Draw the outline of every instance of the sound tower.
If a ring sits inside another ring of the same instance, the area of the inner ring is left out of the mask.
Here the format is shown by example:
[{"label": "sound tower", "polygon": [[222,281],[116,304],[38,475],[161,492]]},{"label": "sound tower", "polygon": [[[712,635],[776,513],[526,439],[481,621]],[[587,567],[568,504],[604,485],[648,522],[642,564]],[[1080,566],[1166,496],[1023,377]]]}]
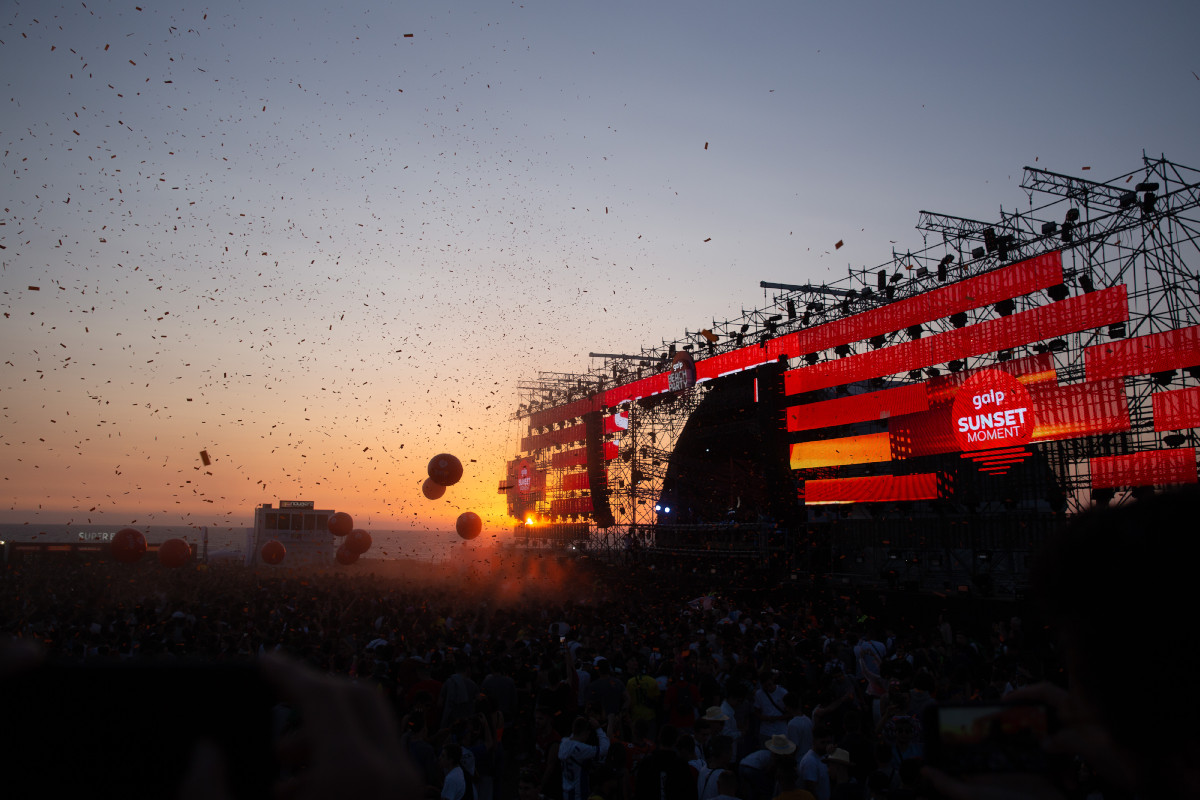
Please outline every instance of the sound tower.
[{"label": "sound tower", "polygon": [[616,523],[609,504],[609,494],[605,469],[603,430],[603,420],[601,412],[594,411],[583,414],[585,435],[587,470],[592,503],[592,517],[596,527],[607,528],[612,526]]},{"label": "sound tower", "polygon": [[798,500],[796,483],[791,472],[786,416],[787,399],[784,390],[784,373],[787,365],[783,362],[772,362],[756,369],[758,399],[757,406],[757,421],[762,443],[763,470],[767,487],[768,511],[783,527],[790,528],[803,524],[805,517],[804,509]]}]

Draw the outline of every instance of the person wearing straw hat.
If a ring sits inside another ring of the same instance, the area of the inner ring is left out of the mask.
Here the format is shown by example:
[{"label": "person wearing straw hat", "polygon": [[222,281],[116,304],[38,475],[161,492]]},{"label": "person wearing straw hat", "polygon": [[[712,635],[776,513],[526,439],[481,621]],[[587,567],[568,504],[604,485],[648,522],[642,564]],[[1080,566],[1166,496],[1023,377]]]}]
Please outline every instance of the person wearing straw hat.
[{"label": "person wearing straw hat", "polygon": [[849,752],[840,748],[836,748],[826,757],[825,762],[829,770],[831,786],[831,800],[863,800],[865,787],[857,780],[853,770],[854,764]]},{"label": "person wearing straw hat", "polygon": [[741,760],[738,769],[739,782],[743,791],[744,800],[768,800],[774,796],[775,777],[780,761],[793,761],[796,745],[783,734],[775,734],[768,738],[763,748],[752,753]]}]

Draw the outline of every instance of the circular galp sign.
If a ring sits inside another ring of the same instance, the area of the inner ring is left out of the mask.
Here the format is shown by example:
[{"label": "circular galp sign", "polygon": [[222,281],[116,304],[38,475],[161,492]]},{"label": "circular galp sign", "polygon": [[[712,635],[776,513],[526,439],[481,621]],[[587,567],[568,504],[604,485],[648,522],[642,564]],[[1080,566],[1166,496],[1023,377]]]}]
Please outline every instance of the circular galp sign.
[{"label": "circular galp sign", "polygon": [[988,369],[972,375],[960,387],[952,407],[952,423],[954,436],[960,449],[967,451],[1025,445],[1031,441],[1034,424],[1031,398],[1027,389],[1013,376],[1000,370]]}]

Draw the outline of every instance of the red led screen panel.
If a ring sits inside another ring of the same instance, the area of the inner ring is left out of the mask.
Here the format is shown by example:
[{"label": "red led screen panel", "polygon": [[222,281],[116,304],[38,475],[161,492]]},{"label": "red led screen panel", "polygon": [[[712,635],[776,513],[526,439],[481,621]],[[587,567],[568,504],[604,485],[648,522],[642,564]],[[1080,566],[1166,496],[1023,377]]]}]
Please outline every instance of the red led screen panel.
[{"label": "red led screen panel", "polygon": [[604,399],[602,394],[595,394],[567,404],[539,410],[532,413],[529,418],[530,428],[539,428],[580,417],[589,412],[602,409]]},{"label": "red led screen panel", "polygon": [[1139,375],[1184,368],[1200,364],[1200,325],[1121,340],[1116,340],[1087,348],[1085,352],[1086,373],[1089,380]]},{"label": "red led screen panel", "polygon": [[617,458],[619,454],[619,450],[618,445],[614,442],[604,442],[604,452],[603,454],[604,460],[613,460]]},{"label": "red led screen panel", "polygon": [[1125,385],[1123,379],[1116,379],[1063,386],[1037,384],[1028,386],[1033,401],[1034,417],[1033,442],[1048,441],[1129,431],[1131,426]]},{"label": "red led screen panel", "polygon": [[[1034,425],[1032,441],[1037,442],[1121,432],[1130,429],[1128,404],[1122,379],[1064,386],[1043,383],[1027,385],[1033,402]],[[954,452],[959,449],[952,431],[951,406],[939,405],[926,412],[890,418],[888,425],[893,459],[910,458]]]},{"label": "red led screen panel", "polygon": [[959,386],[981,369],[999,370],[1015,376],[1019,382],[1029,387],[1036,383],[1056,382],[1057,376],[1052,353],[1042,353],[997,363],[986,367],[938,376],[927,381],[925,385],[929,406],[953,401]]},{"label": "red led screen panel", "polygon": [[592,501],[590,497],[580,497],[578,498],[562,498],[551,501],[550,508],[550,513],[554,515],[579,514],[590,513],[592,509]]},{"label": "red led screen panel", "polygon": [[793,394],[901,373],[951,361],[998,351],[1041,340],[1124,321],[1128,318],[1126,286],[1118,286],[1044,305],[1019,313],[873,351],[785,372],[785,392]]},{"label": "red led screen panel", "polygon": [[603,432],[606,434],[620,434],[627,430],[629,418],[627,407],[615,414],[604,416],[604,427]]},{"label": "red led screen panel", "polygon": [[1168,431],[1200,427],[1200,387],[1191,387],[1184,389],[1159,392],[1152,394],[1154,431]]},{"label": "red led screen panel", "polygon": [[586,448],[577,448],[575,449],[557,452],[551,454],[550,463],[553,468],[564,468],[574,466],[585,466],[587,462]]},{"label": "red led screen panel", "polygon": [[791,407],[787,408],[787,431],[794,432],[887,418],[891,416],[916,413],[928,409],[925,384],[918,383],[884,390]]},{"label": "red led screen panel", "polygon": [[570,491],[587,490],[590,488],[589,483],[589,474],[586,471],[582,472],[565,474],[562,478],[560,489],[563,491]]},{"label": "red led screen panel", "polygon": [[924,473],[914,475],[892,476],[888,475],[834,479],[818,479],[805,481],[805,504],[812,505],[835,503],[883,502],[930,500],[939,498],[937,473]]},{"label": "red led screen panel", "polygon": [[793,443],[790,447],[790,465],[792,469],[809,469],[830,466],[885,462],[891,459],[891,453],[888,433],[880,433],[807,442]]},{"label": "red led screen panel", "polygon": [[718,354],[696,362],[696,371],[697,381],[709,380],[727,374],[758,366],[771,360],[765,348],[755,344]]},{"label": "red led screen panel", "polygon": [[1145,451],[1119,456],[1091,458],[1092,488],[1112,488],[1197,483],[1196,451],[1194,447],[1176,449]]},{"label": "red led screen panel", "polygon": [[669,372],[658,373],[628,384],[621,385],[605,391],[603,395],[603,405],[611,407],[624,402],[668,391]]},{"label": "red led screen panel", "polygon": [[521,449],[526,452],[546,448],[560,444],[568,444],[584,440],[585,432],[585,426],[580,423],[544,433],[523,437],[521,441]]}]

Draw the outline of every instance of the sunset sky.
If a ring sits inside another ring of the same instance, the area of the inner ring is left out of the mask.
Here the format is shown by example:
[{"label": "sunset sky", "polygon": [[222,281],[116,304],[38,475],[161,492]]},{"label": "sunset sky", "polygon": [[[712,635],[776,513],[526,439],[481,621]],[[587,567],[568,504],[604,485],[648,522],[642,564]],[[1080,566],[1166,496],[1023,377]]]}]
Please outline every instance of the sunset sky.
[{"label": "sunset sky", "polygon": [[[831,282],[925,244],[914,226],[920,208],[988,221],[1029,201],[1018,186],[1024,165],[1102,180],[1139,168],[1143,152],[1200,167],[1199,4],[1182,2],[940,3],[926,2],[460,2],[346,3],[10,2],[0,8],[0,161],[4,188],[0,232],[0,458],[5,483],[0,521],[245,525],[258,503],[307,498],[377,528],[449,528],[460,511],[475,510],[493,532],[509,524],[496,486],[517,446],[517,383],[544,371],[584,372],[590,352],[635,352],[767,303],[758,281]],[[428,460],[439,451],[457,454],[467,469],[462,482],[433,503],[419,493]]]}]

